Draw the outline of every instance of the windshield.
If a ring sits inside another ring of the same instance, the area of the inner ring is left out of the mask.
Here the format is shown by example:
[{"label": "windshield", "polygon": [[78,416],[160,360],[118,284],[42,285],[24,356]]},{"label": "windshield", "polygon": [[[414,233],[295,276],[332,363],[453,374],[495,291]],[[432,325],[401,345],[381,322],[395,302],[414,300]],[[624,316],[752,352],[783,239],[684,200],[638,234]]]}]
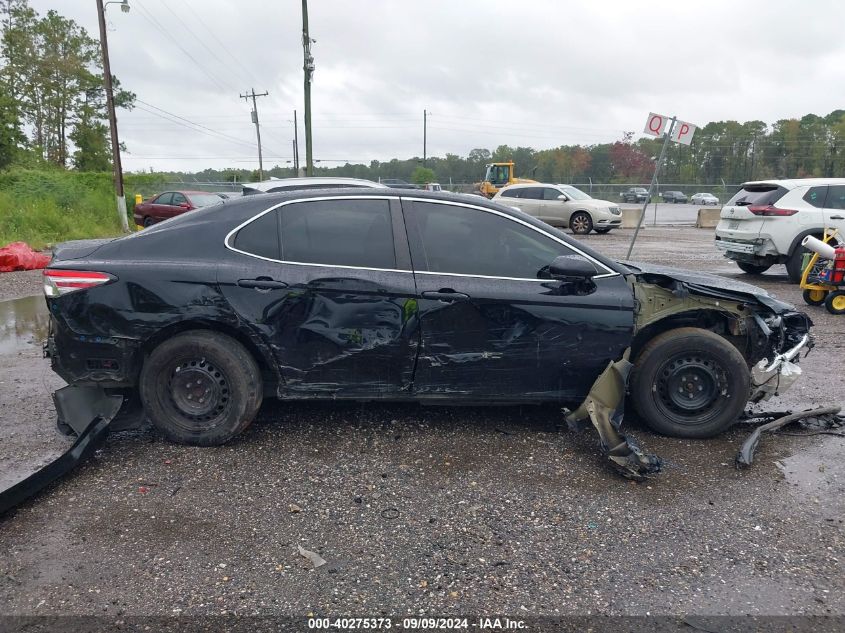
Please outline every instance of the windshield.
[{"label": "windshield", "polygon": [[216,194],[189,194],[192,202],[195,207],[203,207],[221,203],[222,199]]},{"label": "windshield", "polygon": [[572,186],[568,185],[562,185],[558,187],[572,200],[586,200],[591,199],[591,196],[580,190]]}]

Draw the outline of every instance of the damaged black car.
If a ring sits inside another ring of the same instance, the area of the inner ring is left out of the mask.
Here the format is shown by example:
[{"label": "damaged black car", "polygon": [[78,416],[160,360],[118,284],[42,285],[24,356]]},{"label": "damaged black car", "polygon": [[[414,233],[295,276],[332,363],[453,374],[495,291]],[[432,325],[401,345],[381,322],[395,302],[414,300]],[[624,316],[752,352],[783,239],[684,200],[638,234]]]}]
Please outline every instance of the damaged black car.
[{"label": "damaged black car", "polygon": [[130,236],[110,241],[69,243],[59,246],[43,278],[52,325],[46,349],[54,370],[70,384],[56,395],[60,427],[81,433],[94,418],[121,405],[114,424],[145,416],[172,441],[201,445],[222,444],[248,428],[264,398],[382,400],[439,403],[513,404],[551,402],[571,407],[570,422],[589,419],[599,430],[606,450],[624,461],[639,453],[617,432],[625,407],[661,434],[692,438],[713,436],[735,422],[749,401],[759,401],[786,389],[800,374],[798,355],[811,346],[809,317],[758,288],[713,276],[611,260],[561,232],[512,208],[458,194],[394,191],[333,190],[266,195],[193,211]]}]

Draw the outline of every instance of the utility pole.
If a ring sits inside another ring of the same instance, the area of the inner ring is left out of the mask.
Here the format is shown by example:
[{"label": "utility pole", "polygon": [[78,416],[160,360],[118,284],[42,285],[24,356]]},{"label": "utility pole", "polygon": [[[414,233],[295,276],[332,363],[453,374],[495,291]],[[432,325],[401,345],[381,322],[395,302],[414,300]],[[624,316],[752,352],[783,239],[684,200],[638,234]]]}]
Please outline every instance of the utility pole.
[{"label": "utility pole", "polygon": [[263,180],[263,162],[261,141],[259,120],[257,106],[256,97],[268,96],[267,92],[256,94],[254,88],[252,88],[250,93],[238,95],[246,100],[252,99],[253,107],[252,114],[251,112],[252,121],[255,125],[257,138],[259,165],[259,180]]},{"label": "utility pole", "polygon": [[104,4],[102,0],[96,0],[98,15],[101,47],[103,60],[103,68],[107,107],[110,129],[115,192],[117,207],[121,228],[125,232],[129,232],[126,204],[124,193],[123,178],[113,92],[112,77],[109,58]]},{"label": "utility pole", "polygon": [[315,66],[313,57],[310,48],[311,43],[316,41],[310,38],[308,24],[308,17],[307,0],[302,0],[302,16],[303,26],[302,39],[304,55],[304,87],[305,121],[306,165],[306,176],[313,177],[312,132],[311,125],[312,121],[311,110],[311,84]]},{"label": "utility pole", "polygon": [[300,168],[299,159],[298,132],[297,112],[295,108],[294,113],[294,151],[293,156],[294,164],[296,171],[296,175],[299,176],[299,166]]},{"label": "utility pole", "polygon": [[426,168],[427,154],[427,110],[424,109],[423,144],[423,167]]}]

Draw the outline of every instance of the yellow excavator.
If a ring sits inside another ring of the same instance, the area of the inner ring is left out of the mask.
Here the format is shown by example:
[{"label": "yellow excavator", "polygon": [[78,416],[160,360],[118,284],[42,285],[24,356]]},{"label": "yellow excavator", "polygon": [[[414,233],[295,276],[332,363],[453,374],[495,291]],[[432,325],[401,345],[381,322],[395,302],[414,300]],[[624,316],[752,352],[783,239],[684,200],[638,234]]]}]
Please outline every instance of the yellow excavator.
[{"label": "yellow excavator", "polygon": [[529,183],[533,183],[538,181],[527,179],[514,177],[514,169],[515,165],[513,161],[507,162],[498,162],[487,164],[484,180],[475,184],[475,192],[486,197],[491,198],[503,187],[514,184]]}]

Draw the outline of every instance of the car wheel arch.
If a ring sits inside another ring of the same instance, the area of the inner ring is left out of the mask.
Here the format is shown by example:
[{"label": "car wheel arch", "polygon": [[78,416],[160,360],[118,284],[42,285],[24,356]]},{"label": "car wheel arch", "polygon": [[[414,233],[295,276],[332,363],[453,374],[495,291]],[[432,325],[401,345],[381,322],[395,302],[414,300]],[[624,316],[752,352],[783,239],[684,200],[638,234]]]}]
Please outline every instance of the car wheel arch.
[{"label": "car wheel arch", "polygon": [[141,357],[138,369],[140,374],[143,364],[156,347],[165,341],[183,332],[190,331],[210,331],[225,335],[241,343],[257,363],[265,383],[264,390],[266,394],[276,395],[277,387],[282,381],[277,365],[270,352],[262,349],[263,345],[256,335],[246,333],[240,329],[224,323],[194,319],[189,319],[171,324],[163,328],[147,339],[143,341],[140,349]]},{"label": "car wheel arch", "polygon": [[824,228],[811,228],[801,231],[792,241],[788,253],[782,253],[783,256],[788,257],[800,246],[803,239],[808,236],[812,236],[818,239],[822,239]]},{"label": "car wheel arch", "polygon": [[650,323],[636,332],[633,338],[631,346],[631,360],[636,359],[645,346],[654,338],[670,330],[688,327],[693,327],[708,330],[723,337],[727,341],[734,345],[746,359],[750,366],[751,362],[748,358],[745,346],[740,344],[745,340],[745,336],[737,336],[730,334],[730,322],[735,319],[734,315],[720,310],[703,308],[685,311],[669,315],[655,322]]}]

